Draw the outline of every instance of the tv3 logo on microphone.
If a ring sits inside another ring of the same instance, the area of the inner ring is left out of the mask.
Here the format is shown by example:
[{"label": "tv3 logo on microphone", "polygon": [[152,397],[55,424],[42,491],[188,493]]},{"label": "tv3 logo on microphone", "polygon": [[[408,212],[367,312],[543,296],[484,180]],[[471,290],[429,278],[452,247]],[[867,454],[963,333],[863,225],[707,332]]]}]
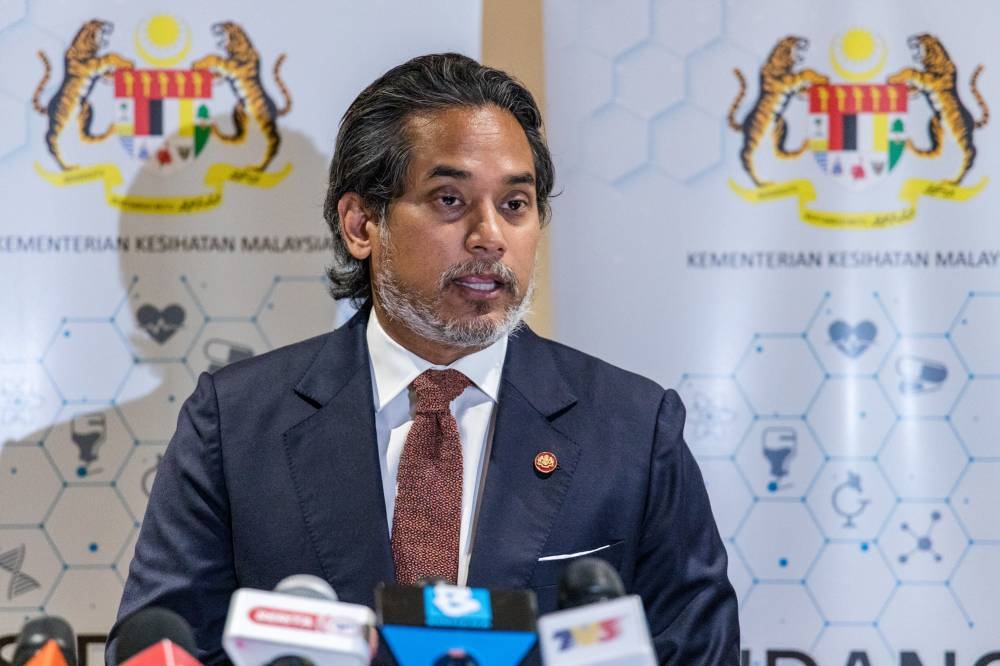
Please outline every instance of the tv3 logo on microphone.
[{"label": "tv3 logo on microphone", "polygon": [[455,627],[485,629],[492,627],[493,616],[489,590],[481,588],[469,588],[444,584],[424,587],[424,600],[425,620],[426,626]]},{"label": "tv3 logo on microphone", "polygon": [[605,619],[599,622],[562,629],[553,632],[553,638],[558,644],[558,651],[566,651],[579,646],[586,646],[613,641],[622,635],[622,617]]},{"label": "tv3 logo on microphone", "polygon": [[258,606],[253,608],[248,612],[248,616],[251,621],[257,624],[328,634],[348,634],[352,635],[357,633],[357,623],[350,620],[330,616],[291,610]]}]

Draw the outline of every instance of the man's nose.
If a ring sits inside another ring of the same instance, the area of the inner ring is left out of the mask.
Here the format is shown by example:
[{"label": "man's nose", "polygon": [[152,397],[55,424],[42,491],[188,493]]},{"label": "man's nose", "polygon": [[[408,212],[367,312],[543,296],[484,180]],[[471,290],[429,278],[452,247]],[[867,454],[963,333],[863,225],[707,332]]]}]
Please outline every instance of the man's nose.
[{"label": "man's nose", "polygon": [[474,254],[494,254],[502,257],[506,250],[506,240],[504,236],[504,218],[489,200],[477,207],[475,215],[471,216],[471,226],[467,239],[467,248]]}]

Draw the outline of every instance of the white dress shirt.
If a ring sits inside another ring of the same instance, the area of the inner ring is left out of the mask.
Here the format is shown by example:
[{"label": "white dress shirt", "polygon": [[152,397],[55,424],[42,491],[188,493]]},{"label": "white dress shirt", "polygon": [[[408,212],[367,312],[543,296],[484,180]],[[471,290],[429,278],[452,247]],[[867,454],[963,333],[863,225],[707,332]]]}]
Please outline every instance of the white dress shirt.
[{"label": "white dress shirt", "polygon": [[472,536],[477,507],[485,479],[501,375],[507,347],[507,336],[481,351],[464,356],[448,366],[435,365],[410,352],[388,336],[373,309],[366,331],[373,388],[376,430],[386,513],[391,534],[397,489],[397,475],[402,451],[414,417],[415,395],[408,385],[427,369],[443,370],[447,368],[456,369],[473,382],[451,404],[450,409],[457,422],[463,455],[463,478],[458,576],[457,584],[465,586],[472,549]]}]

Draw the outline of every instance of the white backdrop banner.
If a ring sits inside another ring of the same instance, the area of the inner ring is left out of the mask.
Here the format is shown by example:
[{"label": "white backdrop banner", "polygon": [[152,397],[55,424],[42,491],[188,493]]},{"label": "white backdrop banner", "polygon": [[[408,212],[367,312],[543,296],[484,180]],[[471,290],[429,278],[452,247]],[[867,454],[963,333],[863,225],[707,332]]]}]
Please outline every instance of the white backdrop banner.
[{"label": "white backdrop banner", "polygon": [[993,2],[736,0],[625,0],[617,2],[545,2],[549,131],[560,181],[552,230],[555,329],[562,340],[679,389],[689,410],[685,437],[701,465],[731,562],[729,571],[740,601],[744,664],[976,664],[1000,663],[1000,439],[1000,235],[998,228],[1000,158],[996,114],[1000,111],[1000,52],[995,48],[1000,6]]},{"label": "white backdrop banner", "polygon": [[481,4],[464,0],[266,3],[177,1],[171,3],[39,0],[32,2],[0,2],[0,267],[6,288],[0,290],[0,638],[9,643],[27,617],[43,612],[65,616],[78,632],[103,637],[113,620],[155,468],[173,430],[177,413],[199,373],[327,330],[346,316],[327,295],[322,272],[331,259],[329,235],[321,215],[327,170],[339,119],[356,94],[385,70],[423,52],[457,51],[480,56]]}]

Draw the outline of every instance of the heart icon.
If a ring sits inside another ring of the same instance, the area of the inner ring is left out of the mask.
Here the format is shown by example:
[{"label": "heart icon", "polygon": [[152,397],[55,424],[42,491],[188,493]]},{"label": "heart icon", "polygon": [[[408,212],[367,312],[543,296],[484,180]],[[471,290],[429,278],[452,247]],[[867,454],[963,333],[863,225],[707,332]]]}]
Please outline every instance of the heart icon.
[{"label": "heart icon", "polygon": [[842,320],[836,320],[830,326],[828,331],[831,342],[846,355],[852,358],[858,357],[874,342],[877,332],[877,327],[873,322],[866,320],[860,322],[853,326]]},{"label": "heart icon", "polygon": [[162,311],[152,304],[144,304],[137,310],[136,317],[139,324],[157,343],[162,345],[180,329],[185,319],[185,311],[179,304],[172,304],[165,307]]}]

